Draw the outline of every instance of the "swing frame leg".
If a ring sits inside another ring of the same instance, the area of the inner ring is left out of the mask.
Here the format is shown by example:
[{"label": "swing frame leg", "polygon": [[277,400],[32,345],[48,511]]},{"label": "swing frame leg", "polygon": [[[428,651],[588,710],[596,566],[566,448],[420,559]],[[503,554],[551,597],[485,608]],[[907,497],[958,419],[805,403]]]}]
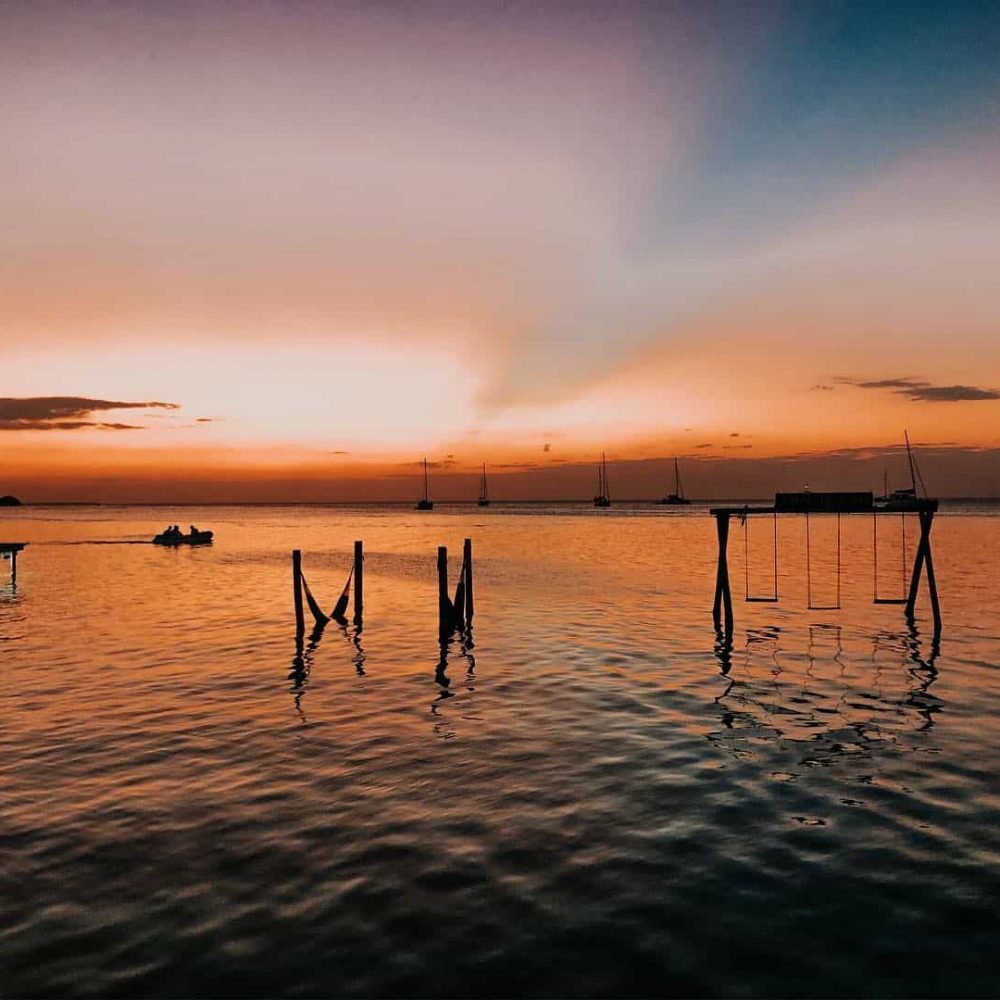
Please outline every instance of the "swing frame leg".
[{"label": "swing frame leg", "polygon": [[914,562],[905,610],[906,617],[911,621],[915,618],[915,607],[922,570],[926,567],[927,582],[935,633],[940,634],[942,623],[930,544],[930,534],[933,524],[934,510],[922,511],[918,512],[920,531],[920,537]]},{"label": "swing frame leg", "polygon": [[718,555],[716,585],[713,606],[713,620],[717,631],[722,631],[723,611],[725,615],[725,634],[730,637],[734,630],[734,622],[732,600],[727,558],[727,550],[729,534],[730,516],[728,512],[715,513],[719,548]]}]

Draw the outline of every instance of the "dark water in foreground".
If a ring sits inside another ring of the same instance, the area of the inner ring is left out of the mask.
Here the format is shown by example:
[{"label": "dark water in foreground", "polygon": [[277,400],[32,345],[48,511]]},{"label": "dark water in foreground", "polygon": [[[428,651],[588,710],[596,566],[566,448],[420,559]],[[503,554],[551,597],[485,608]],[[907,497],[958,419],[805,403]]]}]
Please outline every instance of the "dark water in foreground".
[{"label": "dark water in foreground", "polygon": [[[898,607],[872,606],[871,520],[844,519],[843,611],[805,610],[802,522],[781,522],[780,605],[738,604],[734,648],[718,647],[710,626],[715,527],[703,511],[415,511],[320,508],[40,509],[0,512],[0,540],[28,540],[15,592],[0,585],[0,994],[505,995],[709,994],[722,995],[991,995],[1000,989],[996,904],[1000,896],[1000,611],[1000,519],[993,508],[956,508],[936,521],[933,542],[946,629],[937,649],[924,616],[909,630]],[[287,552],[302,547],[310,584],[329,607],[346,578],[353,538],[366,539],[367,606],[363,633],[331,627],[296,663]],[[458,552],[466,534],[475,539],[477,582],[474,645],[451,644],[442,665],[436,632],[435,546]],[[147,539],[169,519],[216,529],[211,550],[164,551],[145,545],[88,543]],[[819,604],[835,584],[832,520],[813,518],[812,577]],[[898,526],[880,535],[883,593],[902,587]],[[755,527],[749,546],[754,589],[770,587],[768,533]],[[742,598],[743,537],[734,525],[732,576]]]}]

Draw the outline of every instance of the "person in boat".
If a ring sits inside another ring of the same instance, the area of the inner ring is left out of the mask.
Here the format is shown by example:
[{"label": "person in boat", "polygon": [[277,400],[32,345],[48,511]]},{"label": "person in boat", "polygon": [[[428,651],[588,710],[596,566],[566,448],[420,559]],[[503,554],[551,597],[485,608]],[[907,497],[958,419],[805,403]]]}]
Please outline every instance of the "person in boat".
[{"label": "person in boat", "polygon": [[177,530],[176,526],[170,525],[163,531],[162,536],[165,537],[173,537]]},{"label": "person in boat", "polygon": [[192,523],[189,527],[189,531],[191,536],[195,536],[200,533],[199,529],[195,526]]}]

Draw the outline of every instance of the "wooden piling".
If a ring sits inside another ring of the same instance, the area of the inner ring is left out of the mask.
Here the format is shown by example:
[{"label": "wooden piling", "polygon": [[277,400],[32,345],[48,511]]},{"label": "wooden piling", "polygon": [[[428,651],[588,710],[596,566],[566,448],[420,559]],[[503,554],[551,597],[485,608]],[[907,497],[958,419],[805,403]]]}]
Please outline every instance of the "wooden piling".
[{"label": "wooden piling", "polygon": [[465,570],[465,620],[467,626],[471,626],[474,610],[473,583],[473,566],[472,543],[470,538],[464,539],[463,559]]},{"label": "wooden piling", "polygon": [[456,586],[455,595],[452,604],[452,619],[453,627],[461,632],[465,629],[466,625],[464,612],[466,604],[465,597],[465,583],[464,566],[460,568],[459,579]]},{"label": "wooden piling", "polygon": [[941,632],[942,622],[935,576],[932,556],[929,541],[925,558],[929,596],[930,597],[935,637],[939,637]]},{"label": "wooden piling", "polygon": [[293,592],[296,622],[296,636],[304,635],[305,627],[303,605],[301,562],[301,551],[297,549],[292,551]]},{"label": "wooden piling", "polygon": [[448,559],[446,546],[439,546],[437,560],[439,589],[439,632],[442,637],[450,634],[453,629],[453,615],[452,606],[448,591]]},{"label": "wooden piling", "polygon": [[713,620],[717,630],[722,628],[722,611],[724,605],[725,619],[725,631],[727,635],[732,634],[734,627],[732,600],[728,569],[727,552],[730,518],[729,512],[721,511],[715,514],[717,525],[719,551],[718,556],[716,587],[713,606]]},{"label": "wooden piling", "polygon": [[17,550],[11,551],[11,568],[10,583],[12,587],[16,586],[17,580]]},{"label": "wooden piling", "polygon": [[354,567],[353,571],[354,587],[354,614],[353,619],[355,626],[361,627],[363,619],[363,567],[364,563],[363,544],[362,540],[355,540],[354,545]]},{"label": "wooden piling", "polygon": [[465,630],[467,623],[465,614],[467,605],[466,594],[466,561],[464,555],[461,565],[452,606],[454,627],[461,632]]}]

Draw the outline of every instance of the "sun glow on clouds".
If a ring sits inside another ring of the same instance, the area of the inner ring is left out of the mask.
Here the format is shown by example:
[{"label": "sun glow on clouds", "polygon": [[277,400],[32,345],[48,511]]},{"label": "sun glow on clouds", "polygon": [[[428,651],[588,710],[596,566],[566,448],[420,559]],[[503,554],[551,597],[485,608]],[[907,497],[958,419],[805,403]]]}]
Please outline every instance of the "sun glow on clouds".
[{"label": "sun glow on clouds", "polygon": [[[26,394],[41,391],[40,386],[93,385],[115,397],[140,385],[155,385],[183,410],[146,422],[145,430],[115,436],[114,445],[141,448],[169,445],[180,447],[287,446],[286,458],[299,451],[398,451],[430,449],[453,436],[468,418],[477,386],[475,376],[452,352],[403,345],[303,344],[294,342],[281,346],[187,345],[140,346],[98,355],[74,351],[29,377]],[[199,417],[214,418],[198,424]]]},{"label": "sun glow on clouds", "polygon": [[[850,4],[826,11],[702,4],[522,5],[341,5],[206,1],[192,5],[0,5],[0,147],[0,301],[0,395],[178,403],[179,411],[127,411],[94,427],[9,430],[1,443],[22,461],[65,471],[67,464],[240,469],[394,467],[423,455],[465,462],[526,459],[551,442],[558,458],[657,446],[661,455],[684,454],[692,438],[721,448],[735,429],[752,436],[752,455],[896,441],[903,426],[928,439],[993,442],[996,400],[968,401],[969,391],[1000,386],[995,219],[1000,208],[1000,146],[993,140],[998,76],[985,26],[950,9],[877,17]],[[838,375],[856,379],[966,388],[966,402],[936,403],[834,381]]]}]

